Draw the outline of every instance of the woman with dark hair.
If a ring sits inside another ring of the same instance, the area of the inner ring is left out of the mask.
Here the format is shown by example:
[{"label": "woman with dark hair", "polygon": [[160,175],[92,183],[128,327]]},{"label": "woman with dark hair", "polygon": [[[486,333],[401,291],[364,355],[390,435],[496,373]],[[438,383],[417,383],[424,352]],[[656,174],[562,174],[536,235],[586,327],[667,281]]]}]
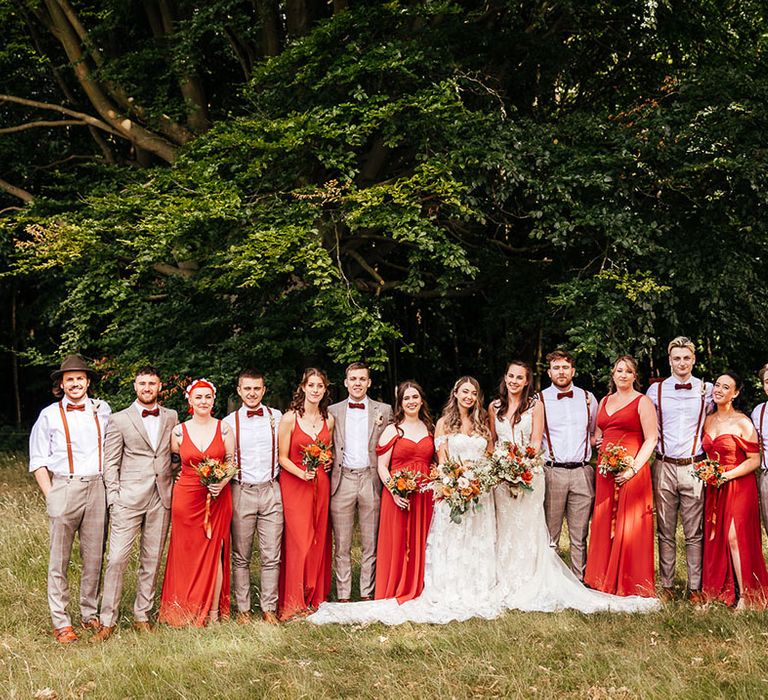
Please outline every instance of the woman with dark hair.
[{"label": "woman with dark hair", "polygon": [[626,448],[630,465],[619,474],[596,474],[595,501],[584,582],[592,588],[621,596],[655,597],[653,499],[649,460],[655,449],[658,435],[656,412],[650,399],[637,390],[638,369],[636,361],[630,355],[621,355],[614,363],[611,374],[610,393],[602,399],[598,407],[596,439],[600,447],[598,465],[608,445]]},{"label": "woman with dark hair", "polygon": [[758,495],[756,481],[753,474],[760,464],[760,450],[755,429],[749,418],[734,406],[743,388],[742,380],[732,372],[725,372],[714,382],[713,395],[716,411],[705,420],[702,445],[709,458],[717,460],[724,469],[722,486],[706,485],[702,590],[706,599],[732,605],[738,600],[737,609],[754,608],[765,609],[768,597],[768,575],[762,551]]},{"label": "woman with dark hair", "polygon": [[329,397],[327,376],[321,369],[307,368],[295,392],[289,409],[281,419],[278,435],[279,461],[281,468],[281,489],[284,517],[284,530],[279,591],[279,617],[283,620],[310,612],[329,597],[331,585],[331,533],[329,522],[330,480],[325,468],[307,469],[304,464],[304,448],[311,445],[330,446],[334,418],[328,414]]},{"label": "woman with dark hair", "polygon": [[[417,597],[423,589],[426,541],[432,517],[433,501],[431,493],[413,493],[406,499],[385,489],[386,493],[382,495],[377,550],[375,599],[395,598],[401,603]],[[399,385],[396,392],[394,423],[387,426],[381,436],[377,447],[379,476],[386,487],[393,473],[407,468],[419,475],[428,475],[434,458],[433,423],[421,388],[415,381],[406,381]]]}]

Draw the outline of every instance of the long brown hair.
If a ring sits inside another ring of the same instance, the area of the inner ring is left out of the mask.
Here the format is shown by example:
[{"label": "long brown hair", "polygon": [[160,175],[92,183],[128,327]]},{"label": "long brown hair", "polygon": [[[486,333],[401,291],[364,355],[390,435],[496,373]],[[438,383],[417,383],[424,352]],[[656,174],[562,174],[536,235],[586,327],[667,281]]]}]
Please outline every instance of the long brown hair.
[{"label": "long brown hair", "polygon": [[462,425],[456,392],[465,383],[469,383],[477,390],[477,400],[470,414],[473,426],[473,432],[481,435],[486,438],[490,437],[487,413],[483,406],[484,395],[477,380],[470,376],[462,376],[456,381],[444,406],[441,417],[445,418],[446,433],[456,433],[461,432]]},{"label": "long brown hair", "polygon": [[330,405],[329,382],[327,375],[324,371],[316,368],[310,367],[305,370],[301,381],[293,395],[289,409],[295,412],[300,416],[304,416],[304,406],[306,395],[304,389],[309,379],[313,376],[317,376],[322,379],[325,385],[325,392],[319,404],[319,409],[321,414],[324,419],[328,419],[328,406]]},{"label": "long brown hair", "polygon": [[403,432],[399,427],[405,418],[405,413],[402,405],[405,392],[411,388],[416,389],[420,396],[422,401],[418,416],[421,421],[426,425],[427,429],[430,434],[434,432],[434,425],[428,405],[425,398],[424,391],[418,383],[412,380],[407,380],[400,383],[396,389],[396,393],[394,415],[394,424],[398,434],[402,436]]},{"label": "long brown hair", "polygon": [[496,416],[505,416],[509,406],[509,395],[506,383],[506,376],[511,366],[520,366],[525,370],[527,382],[526,386],[522,390],[519,403],[512,417],[512,425],[519,423],[524,412],[528,410],[534,401],[534,396],[532,388],[532,377],[533,379],[532,367],[528,363],[521,360],[512,360],[507,364],[504,374],[501,379],[498,390],[499,396],[496,402]]},{"label": "long brown hair", "polygon": [[638,372],[638,364],[636,360],[633,356],[626,354],[617,357],[611,369],[609,383],[609,392],[614,393],[618,390],[612,376],[620,362],[624,362],[632,368],[635,376],[633,383],[633,387],[636,391],[640,391],[639,377]]}]

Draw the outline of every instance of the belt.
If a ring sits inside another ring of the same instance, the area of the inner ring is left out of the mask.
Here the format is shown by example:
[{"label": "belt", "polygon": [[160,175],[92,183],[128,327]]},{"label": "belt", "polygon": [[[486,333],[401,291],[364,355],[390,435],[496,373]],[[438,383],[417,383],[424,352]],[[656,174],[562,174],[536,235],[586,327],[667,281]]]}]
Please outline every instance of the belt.
[{"label": "belt", "polygon": [[694,457],[676,458],[660,455],[656,458],[659,460],[677,466],[688,466],[706,459],[706,455],[703,453]]},{"label": "belt", "polygon": [[235,484],[236,484],[242,487],[250,489],[264,487],[271,485],[271,484],[278,479],[276,477],[275,480],[269,480],[261,482],[248,482],[233,480]]},{"label": "belt", "polygon": [[59,479],[71,481],[75,480],[85,482],[99,480],[103,480],[102,475],[100,474],[85,475],[67,474],[53,474],[53,479]]},{"label": "belt", "polygon": [[568,469],[575,469],[580,468],[586,466],[589,462],[556,462],[546,461],[545,464],[550,467]]},{"label": "belt", "polygon": [[340,467],[342,473],[348,473],[352,474],[361,473],[371,470],[377,469],[377,467],[367,466],[366,467],[354,468],[344,467]]}]

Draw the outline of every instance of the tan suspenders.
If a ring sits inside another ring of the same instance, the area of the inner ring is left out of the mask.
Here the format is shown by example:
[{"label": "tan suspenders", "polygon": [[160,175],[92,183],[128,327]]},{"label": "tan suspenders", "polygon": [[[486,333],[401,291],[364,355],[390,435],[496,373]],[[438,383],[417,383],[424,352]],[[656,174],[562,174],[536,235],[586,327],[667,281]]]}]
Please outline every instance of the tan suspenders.
[{"label": "tan suspenders", "polygon": [[[70,475],[74,475],[74,460],[72,446],[71,436],[65,410],[63,404],[63,399],[59,403],[59,408],[65,434],[69,471]],[[99,473],[102,473],[102,436],[100,424],[95,406],[91,406],[97,432]]]},{"label": "tan suspenders", "polygon": [[[586,408],[586,427],[585,448],[583,461],[588,462],[589,454],[591,448],[590,441],[590,426],[591,416],[590,405],[591,403],[588,391],[584,391]],[[544,417],[544,429],[547,439],[549,449],[550,459],[554,464],[556,461],[551,436],[550,434],[545,401],[543,391],[537,395],[542,405]]]},{"label": "tan suspenders", "polygon": [[[265,407],[269,417],[271,441],[271,480],[275,479],[275,458],[276,454],[275,421],[271,407]],[[235,427],[236,449],[236,455],[238,470],[238,480],[241,480],[241,467],[240,444],[240,433],[239,408],[235,412]]]},{"label": "tan suspenders", "polygon": [[[706,387],[706,383],[701,379],[700,400],[700,409],[697,421],[696,431],[694,437],[692,448],[691,456],[695,457],[705,409]],[[666,455],[664,440],[662,400],[662,390],[663,380],[658,383],[657,397],[660,439],[662,455]]]},{"label": "tan suspenders", "polygon": [[763,432],[764,418],[768,402],[764,402],[761,408],[759,421],[757,429],[759,446],[760,448],[760,464],[763,469],[766,467],[764,456],[764,447],[765,445]]}]

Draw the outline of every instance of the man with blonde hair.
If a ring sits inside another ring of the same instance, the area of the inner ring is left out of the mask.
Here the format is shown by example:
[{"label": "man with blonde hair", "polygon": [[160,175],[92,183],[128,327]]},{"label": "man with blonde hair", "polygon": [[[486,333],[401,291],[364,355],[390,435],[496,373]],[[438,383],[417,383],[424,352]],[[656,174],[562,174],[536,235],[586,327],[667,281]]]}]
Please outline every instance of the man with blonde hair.
[{"label": "man with blonde hair", "polygon": [[701,588],[704,502],[703,483],[692,474],[692,465],[704,459],[701,443],[704,419],[712,407],[712,385],[691,375],[696,360],[694,343],[686,336],[678,336],[667,345],[671,376],[650,386],[646,393],[656,408],[659,430],[657,452],[652,472],[657,521],[660,575],[662,588],[661,598],[668,601],[674,598],[674,579],[676,560],[676,530],[679,511],[685,538],[689,598],[692,604],[702,603]]},{"label": "man with blonde hair", "polygon": [[[766,415],[767,401],[756,406],[753,411],[751,417],[757,431],[760,447],[761,467],[758,473],[758,481],[761,513],[764,526],[768,534],[768,445],[766,441],[768,434],[768,419]],[[758,373],[759,380],[764,391],[768,396],[768,364],[765,364]]]}]

